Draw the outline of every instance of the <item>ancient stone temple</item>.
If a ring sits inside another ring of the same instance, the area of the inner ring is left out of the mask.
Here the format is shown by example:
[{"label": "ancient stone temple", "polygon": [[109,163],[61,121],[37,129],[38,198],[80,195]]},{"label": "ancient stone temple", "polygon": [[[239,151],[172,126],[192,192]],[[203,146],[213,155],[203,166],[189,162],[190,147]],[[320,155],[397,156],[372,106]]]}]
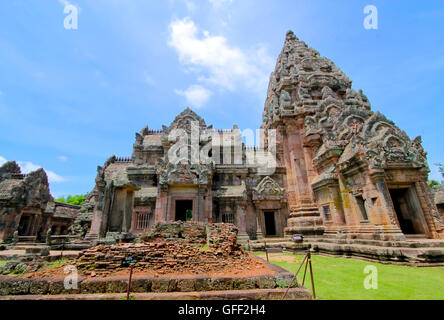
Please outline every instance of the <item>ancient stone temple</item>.
[{"label": "ancient stone temple", "polygon": [[263,127],[266,131],[276,129],[278,163],[286,168],[286,189],[288,200],[289,215],[286,232],[333,237],[357,238],[383,240],[402,240],[409,235],[420,235],[430,238],[444,238],[443,225],[427,184],[428,172],[427,155],[422,146],[421,137],[411,139],[391,121],[378,112],[371,111],[370,102],[361,90],[357,92],[352,89],[350,79],[330,61],[298,39],[292,32],[288,32],[285,43],[270,81],[263,117]]},{"label": "ancient stone temple", "polygon": [[[115,234],[139,233],[159,222],[170,221],[189,221],[205,223],[216,222],[234,223],[238,226],[241,237],[247,238],[247,233],[253,238],[264,235],[275,236],[283,236],[288,216],[285,192],[283,188],[285,184],[284,168],[274,168],[266,176],[267,170],[261,170],[260,162],[255,158],[266,157],[254,148],[247,148],[242,142],[241,132],[236,126],[229,130],[216,130],[211,126],[207,126],[202,118],[188,108],[174,120],[170,126],[156,132],[145,128],[137,134],[132,158],[121,158],[111,157],[103,167],[99,167],[96,182],[96,202],[89,238],[103,237]],[[177,140],[185,139],[185,155],[174,162],[171,156],[184,150],[177,150]],[[193,161],[193,155],[197,160]]]},{"label": "ancient stone temple", "polygon": [[[94,193],[94,205],[91,229],[87,237],[93,239],[139,233],[162,221],[189,220],[202,223],[217,222],[229,222],[238,225],[241,238],[300,234],[306,236],[342,239],[403,240],[410,236],[429,238],[444,238],[444,226],[427,184],[429,169],[420,136],[412,140],[391,121],[378,112],[373,112],[369,101],[362,91],[353,91],[351,80],[333,63],[298,39],[292,32],[288,32],[284,46],[271,77],[263,115],[263,139],[258,147],[248,148],[242,143],[243,135],[236,126],[228,130],[216,130],[188,108],[177,117],[170,126],[157,131],[146,128],[137,134],[132,156],[128,158],[111,157],[98,171]],[[177,148],[177,142],[183,139],[185,148]]]},{"label": "ancient stone temple", "polygon": [[440,213],[443,220],[444,222],[444,186],[440,186],[432,189],[432,192],[434,196],[435,203],[437,206],[438,210]]},{"label": "ancient stone temple", "polygon": [[47,176],[44,170],[40,169],[27,175],[22,174],[20,168],[16,162],[9,162],[0,167],[0,240],[11,240],[14,236],[33,241],[44,240],[49,229],[53,235],[60,235],[67,234],[72,224],[78,213],[79,207],[61,203],[55,202],[50,193],[49,185]]}]

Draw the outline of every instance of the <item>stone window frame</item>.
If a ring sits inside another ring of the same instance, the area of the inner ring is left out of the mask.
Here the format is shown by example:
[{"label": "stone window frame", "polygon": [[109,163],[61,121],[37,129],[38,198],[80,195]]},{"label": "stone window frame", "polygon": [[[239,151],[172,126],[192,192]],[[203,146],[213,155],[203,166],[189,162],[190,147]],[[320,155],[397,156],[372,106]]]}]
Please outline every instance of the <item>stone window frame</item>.
[{"label": "stone window frame", "polygon": [[330,204],[324,204],[320,207],[322,208],[322,213],[326,221],[332,221],[331,208]]},{"label": "stone window frame", "polygon": [[369,223],[370,221],[367,209],[366,202],[367,202],[365,198],[364,200],[363,194],[356,194],[355,196],[354,194],[354,199],[357,209],[357,211],[359,215],[360,223]]}]

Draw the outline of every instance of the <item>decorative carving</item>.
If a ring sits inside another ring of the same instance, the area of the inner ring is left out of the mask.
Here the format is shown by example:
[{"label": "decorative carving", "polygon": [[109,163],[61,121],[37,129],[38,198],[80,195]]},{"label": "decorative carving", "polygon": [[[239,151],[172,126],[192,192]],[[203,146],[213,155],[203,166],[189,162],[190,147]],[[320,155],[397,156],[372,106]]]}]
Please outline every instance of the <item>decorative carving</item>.
[{"label": "decorative carving", "polygon": [[254,188],[253,189],[253,194],[254,200],[280,200],[285,198],[285,190],[281,188],[277,182],[271,178],[272,177],[267,176]]}]

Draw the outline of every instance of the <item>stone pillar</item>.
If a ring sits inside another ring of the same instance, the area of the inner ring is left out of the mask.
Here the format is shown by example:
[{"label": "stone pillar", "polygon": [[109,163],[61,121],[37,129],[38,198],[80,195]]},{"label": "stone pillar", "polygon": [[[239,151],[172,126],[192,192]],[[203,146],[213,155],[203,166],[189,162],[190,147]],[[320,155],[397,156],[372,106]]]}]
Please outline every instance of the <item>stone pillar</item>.
[{"label": "stone pillar", "polygon": [[211,194],[211,188],[207,188],[205,203],[205,211],[204,218],[205,222],[210,223],[212,223],[213,217],[213,198]]},{"label": "stone pillar", "polygon": [[258,209],[256,214],[257,220],[257,230],[256,235],[257,233],[257,240],[262,239],[264,238],[264,234],[262,230],[261,220],[260,217],[261,211],[259,210]]},{"label": "stone pillar", "polygon": [[204,186],[200,185],[198,191],[198,219],[196,219],[200,222],[204,222],[205,200],[204,202],[205,193],[206,189],[205,191],[206,186]]},{"label": "stone pillar", "polygon": [[287,188],[289,212],[289,217],[285,231],[286,235],[299,234],[308,236],[315,235],[322,235],[324,231],[323,222],[319,210],[314,201],[309,178],[309,174],[312,174],[311,169],[311,164],[306,162],[312,158],[303,145],[304,127],[304,123],[302,118],[299,119],[290,121],[287,125],[284,142],[285,155],[287,155],[285,160],[287,172]]},{"label": "stone pillar", "polygon": [[[384,169],[378,170],[373,169],[370,173],[371,180],[375,186],[378,193],[379,193],[383,209],[386,213],[388,218],[389,224],[381,234],[382,239],[383,238],[385,237],[389,239],[383,239],[384,240],[406,240],[405,235],[403,234],[397,221],[396,213],[394,209],[389,190],[385,181],[384,173]],[[386,232],[386,235],[382,234]]]},{"label": "stone pillar", "polygon": [[235,217],[236,219],[236,224],[238,228],[239,231],[238,236],[238,240],[242,241],[247,240],[249,239],[246,228],[246,204],[244,203],[238,203]]},{"label": "stone pillar", "polygon": [[155,223],[157,223],[167,221],[168,198],[168,190],[167,188],[163,188],[161,187],[156,203],[155,216]]},{"label": "stone pillar", "polygon": [[437,239],[444,239],[444,224],[442,220],[439,212],[436,205],[433,200],[433,197],[429,188],[426,182],[422,181],[420,182],[416,182],[415,185],[416,192],[424,213],[424,217],[426,221],[428,229],[430,233],[430,237]]}]

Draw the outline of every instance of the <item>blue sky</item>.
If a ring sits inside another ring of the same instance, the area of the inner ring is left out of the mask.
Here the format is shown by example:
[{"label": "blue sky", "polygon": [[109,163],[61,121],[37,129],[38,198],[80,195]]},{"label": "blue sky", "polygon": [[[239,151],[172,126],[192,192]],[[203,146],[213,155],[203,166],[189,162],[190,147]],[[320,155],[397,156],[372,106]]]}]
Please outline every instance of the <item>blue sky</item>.
[{"label": "blue sky", "polygon": [[[283,45],[286,31],[290,29],[302,40],[336,63],[352,80],[354,89],[362,88],[371,101],[373,110],[381,111],[412,137],[422,135],[434,179],[441,180],[433,163],[444,162],[443,108],[444,78],[444,5],[441,0],[416,1],[398,0],[305,0],[171,0],[167,1],[127,0],[18,0],[0,2],[0,161],[18,160],[25,171],[42,166],[49,172],[52,194],[56,196],[85,193],[93,189],[96,170],[111,155],[130,156],[135,133],[146,125],[154,130],[168,124],[188,105],[217,128],[231,128],[235,123],[242,129],[260,127],[268,79]],[[64,29],[64,6],[71,3],[79,8],[78,30]],[[378,30],[366,30],[363,25],[365,5],[378,7]]]}]

